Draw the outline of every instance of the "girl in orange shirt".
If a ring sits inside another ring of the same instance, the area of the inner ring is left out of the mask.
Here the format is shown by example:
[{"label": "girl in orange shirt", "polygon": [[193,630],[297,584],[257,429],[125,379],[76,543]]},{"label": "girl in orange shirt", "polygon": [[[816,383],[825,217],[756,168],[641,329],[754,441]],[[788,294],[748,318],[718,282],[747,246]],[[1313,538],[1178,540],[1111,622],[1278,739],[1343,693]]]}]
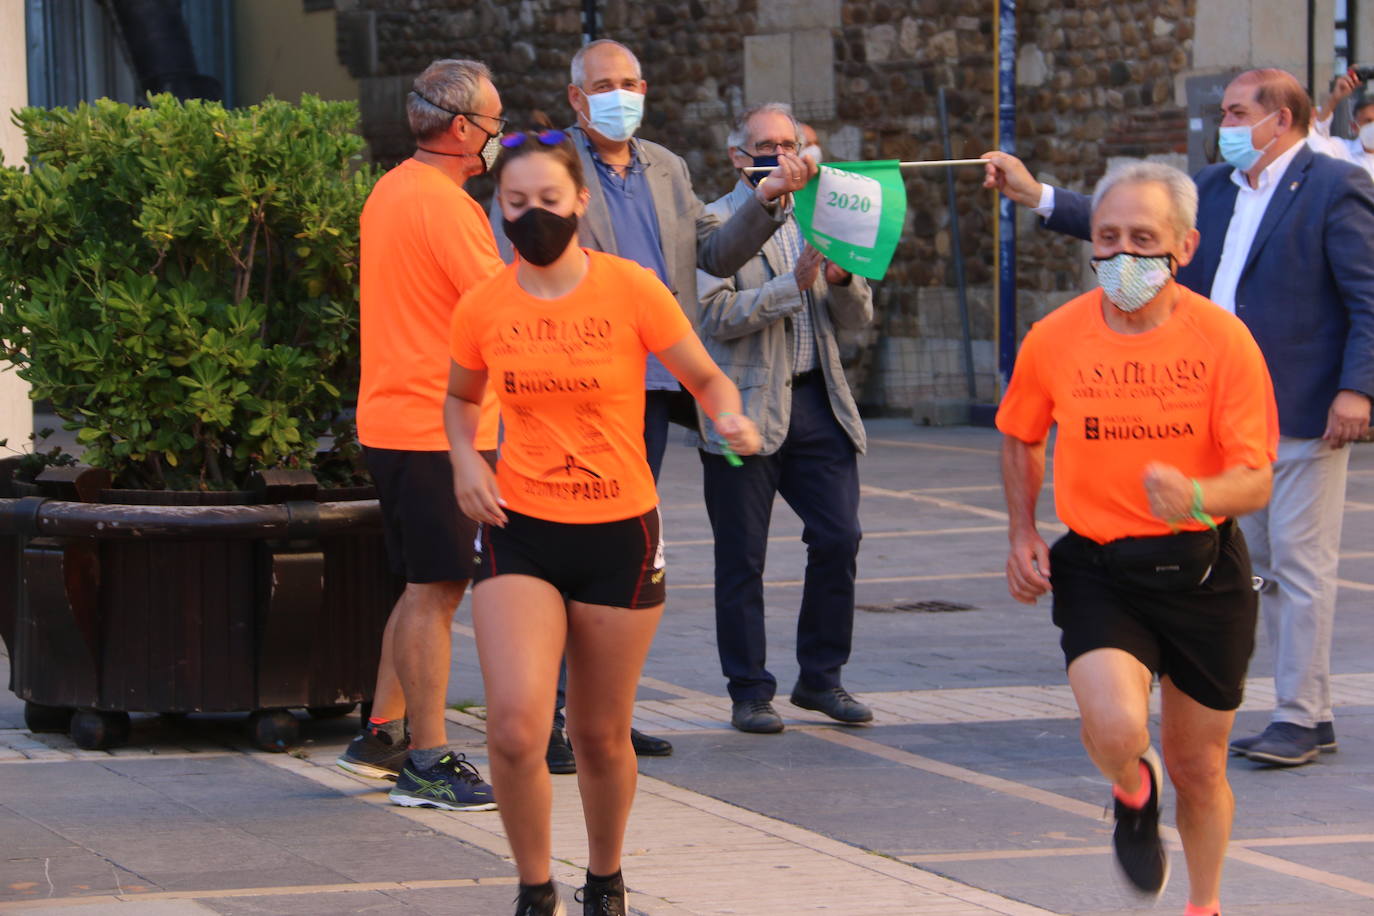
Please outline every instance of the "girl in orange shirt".
[{"label": "girl in orange shirt", "polygon": [[[550,879],[551,783],[544,756],[560,661],[568,655],[568,732],[578,756],[578,776],[590,849],[583,912],[611,916],[627,912],[619,858],[638,773],[629,735],[637,683],[663,608],[666,583],[655,488],[643,447],[645,355],[652,351],[714,418],[725,442],[738,454],[752,454],[760,445],[756,427],[740,411],[739,392],[707,354],[674,298],[653,273],[628,260],[578,247],[575,227],[589,200],[576,150],[560,130],[510,134],[492,171],[507,233],[519,260],[466,294],[453,315],[451,376],[444,414],[461,510],[482,524],[482,557],[473,594],[474,625],[488,704],[488,739],[492,781],[520,876],[517,916],[542,916],[564,912]],[[495,474],[472,447],[482,393],[489,375],[500,400],[506,434]]]}]

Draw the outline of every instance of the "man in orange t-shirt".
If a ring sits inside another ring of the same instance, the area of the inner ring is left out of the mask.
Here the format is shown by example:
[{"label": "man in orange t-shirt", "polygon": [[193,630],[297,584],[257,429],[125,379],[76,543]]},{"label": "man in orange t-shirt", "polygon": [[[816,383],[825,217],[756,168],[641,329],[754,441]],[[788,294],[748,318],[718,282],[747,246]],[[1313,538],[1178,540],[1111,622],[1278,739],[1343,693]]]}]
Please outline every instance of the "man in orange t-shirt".
[{"label": "man in orange t-shirt", "polygon": [[[462,294],[504,267],[484,211],[461,187],[467,178],[484,172],[496,156],[504,123],[500,99],[484,64],[466,60],[438,60],[417,77],[407,101],[407,115],[418,146],[415,154],[379,179],[361,215],[361,376],[357,414],[358,435],[379,495],[391,565],[408,583],[385,626],[372,717],[338,761],[339,766],[362,775],[397,781],[389,796],[396,805],[486,811],[496,806],[491,790],[464,757],[449,750],[444,715],[450,661],[452,616],[474,571],[476,524],[461,513],[455,500],[443,414],[449,367],[447,347],[451,317]],[[497,408],[489,390],[475,445],[493,454],[497,446]]]},{"label": "man in orange t-shirt", "polygon": [[[1162,773],[1149,734],[1149,691],[1157,674],[1162,695],[1162,744],[1178,798],[1178,824],[1189,866],[1189,914],[1218,914],[1221,869],[1235,805],[1226,778],[1227,739],[1244,684],[1258,607],[1246,546],[1234,517],[1263,508],[1268,499],[1278,438],[1277,411],[1267,366],[1242,321],[1174,281],[1173,273],[1196,252],[1197,191],[1187,175],[1166,165],[1132,162],[1112,170],[1096,187],[1092,220],[1093,263],[1102,287],[1057,308],[1026,335],[996,421],[1004,435],[1002,470],[1009,515],[1008,584],[1013,597],[1028,604],[1049,590],[1089,756],[1113,785],[1117,824],[1114,836],[1115,857],[1129,881],[1147,896],[1162,892],[1169,871],[1158,828]],[[1070,531],[1050,549],[1036,531],[1036,503],[1043,479],[1046,437],[1057,426],[1054,475],[1056,512]]]}]

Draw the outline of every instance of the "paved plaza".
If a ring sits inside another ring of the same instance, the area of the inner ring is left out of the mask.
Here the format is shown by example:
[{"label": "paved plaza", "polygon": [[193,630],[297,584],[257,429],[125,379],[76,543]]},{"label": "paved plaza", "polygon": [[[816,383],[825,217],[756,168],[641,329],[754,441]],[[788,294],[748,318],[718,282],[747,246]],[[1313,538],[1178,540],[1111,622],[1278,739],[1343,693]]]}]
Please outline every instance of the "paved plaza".
[{"label": "paved plaza", "polygon": [[[675,743],[673,757],[641,760],[640,790],[627,841],[624,869],[634,913],[656,916],[1076,914],[1182,913],[1186,884],[1174,829],[1175,878],[1157,906],[1143,905],[1118,881],[1110,856],[1109,789],[1079,746],[1077,720],[1046,598],[1033,608],[1010,600],[1002,576],[1007,533],[997,472],[998,434],[986,428],[919,428],[904,419],[870,420],[871,451],[861,462],[863,527],[855,648],[844,682],[876,711],[872,727],[844,728],[786,702],[795,676],[794,627],[804,555],[798,521],[780,500],[776,510],[768,573],[770,661],[787,730],[778,736],[734,732],[715,650],[710,539],[695,451],[671,446],[661,485],[669,567],[669,604],[641,684],[636,724]],[[511,913],[516,881],[497,813],[455,814],[390,806],[381,783],[354,778],[331,764],[356,729],[356,719],[302,722],[303,746],[289,754],[264,754],[248,746],[238,717],[135,718],[131,744],[113,751],[81,751],[64,736],[28,734],[18,699],[0,691],[0,909],[82,914],[425,914],[471,916]],[[1223,892],[1227,915],[1374,914],[1374,496],[1374,445],[1356,445],[1348,490],[1334,659],[1339,751],[1309,766],[1279,771],[1233,758],[1229,771],[1239,807]],[[466,601],[455,622],[449,721],[452,741],[486,772],[482,692]],[[558,776],[555,785],[555,870],[570,907],[586,861],[575,776]],[[1240,728],[1261,729],[1272,701],[1268,650],[1261,633]],[[1041,504],[1042,532],[1058,532],[1048,489]],[[1165,820],[1173,823],[1172,792],[1165,792]]]}]

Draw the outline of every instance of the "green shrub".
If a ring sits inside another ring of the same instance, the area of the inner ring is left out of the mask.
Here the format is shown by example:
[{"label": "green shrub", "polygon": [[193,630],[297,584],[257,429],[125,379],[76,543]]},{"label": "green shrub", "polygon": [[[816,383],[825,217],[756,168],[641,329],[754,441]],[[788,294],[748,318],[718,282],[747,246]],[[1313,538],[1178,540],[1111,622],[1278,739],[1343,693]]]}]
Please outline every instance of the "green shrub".
[{"label": "green shrub", "polygon": [[377,173],[361,163],[356,105],[304,96],[299,106],[272,99],[243,110],[161,95],[143,109],[105,100],[73,109],[24,109],[14,116],[27,138],[32,169],[0,168],[0,356],[16,364],[36,399],[47,399],[85,447],[84,461],[111,469],[118,486],[177,489],[238,487],[253,470],[269,467],[315,467],[318,440],[336,433],[335,451],[356,447],[340,412],[354,401],[357,373],[358,218]]}]

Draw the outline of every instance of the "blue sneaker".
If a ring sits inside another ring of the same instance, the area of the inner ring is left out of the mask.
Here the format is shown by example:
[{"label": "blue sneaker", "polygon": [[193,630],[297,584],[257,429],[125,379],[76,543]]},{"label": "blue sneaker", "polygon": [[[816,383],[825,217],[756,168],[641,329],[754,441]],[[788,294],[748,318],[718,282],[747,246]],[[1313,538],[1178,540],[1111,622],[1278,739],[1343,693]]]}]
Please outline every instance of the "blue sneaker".
[{"label": "blue sneaker", "polygon": [[1293,723],[1275,722],[1270,724],[1256,742],[1248,747],[1245,756],[1252,761],[1277,766],[1297,766],[1313,762],[1320,752],[1317,727],[1307,728]]},{"label": "blue sneaker", "polygon": [[[1335,753],[1338,749],[1338,744],[1334,731],[1334,721],[1327,720],[1316,723],[1316,733],[1317,749],[1322,753]],[[1262,733],[1232,740],[1229,744],[1230,751],[1233,755],[1246,756],[1251,748],[1267,736],[1272,725]]]},{"label": "blue sneaker", "polygon": [[420,770],[408,759],[388,797],[392,803],[406,807],[425,807],[453,811],[478,811],[493,810],[497,807],[491,786],[484,782],[476,768],[465,759],[464,755],[448,752],[434,766],[426,770]]}]

